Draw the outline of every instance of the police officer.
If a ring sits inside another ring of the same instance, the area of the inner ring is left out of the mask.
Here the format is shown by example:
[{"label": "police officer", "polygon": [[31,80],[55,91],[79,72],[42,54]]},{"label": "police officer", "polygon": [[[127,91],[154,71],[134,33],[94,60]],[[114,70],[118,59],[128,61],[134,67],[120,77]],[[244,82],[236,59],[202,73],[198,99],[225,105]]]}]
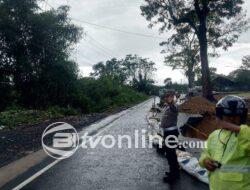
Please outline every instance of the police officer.
[{"label": "police officer", "polygon": [[[166,172],[166,176],[162,179],[166,182],[172,182],[177,179],[178,179],[180,175],[179,172],[179,164],[178,164],[176,152],[177,142],[175,144],[176,139],[177,139],[179,134],[177,125],[178,109],[176,105],[175,98],[175,91],[173,90],[169,90],[165,92],[164,97],[164,101],[167,105],[164,113],[162,119],[160,127],[163,129],[164,135],[164,141],[163,148],[166,154],[166,157],[168,161],[170,171]],[[167,141],[166,139],[168,139],[168,143]]]},{"label": "police officer", "polygon": [[209,137],[207,141],[207,146],[201,156],[199,162],[201,166],[206,168],[209,172],[209,180],[210,190],[250,190],[250,128],[245,124],[247,119],[247,114],[248,112],[245,101],[241,98],[236,96],[227,96],[219,101],[216,106],[217,123],[221,129],[213,132]]}]

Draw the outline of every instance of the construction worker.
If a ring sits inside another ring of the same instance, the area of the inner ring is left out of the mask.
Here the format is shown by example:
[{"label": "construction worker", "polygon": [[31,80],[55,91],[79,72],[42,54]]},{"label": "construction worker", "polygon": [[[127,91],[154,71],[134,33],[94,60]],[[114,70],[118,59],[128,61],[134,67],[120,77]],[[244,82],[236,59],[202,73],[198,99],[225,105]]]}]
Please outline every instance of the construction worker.
[{"label": "construction worker", "polygon": [[[166,108],[162,118],[160,127],[163,129],[164,136],[164,140],[163,149],[166,154],[166,157],[168,161],[170,171],[166,173],[165,177],[162,179],[166,182],[172,182],[177,179],[178,179],[180,175],[179,172],[180,172],[179,167],[178,160],[177,162],[176,148],[172,148],[177,145],[177,143],[171,141],[176,141],[176,139],[177,139],[179,134],[177,125],[178,109],[176,105],[175,98],[175,91],[173,90],[169,90],[165,92],[164,97],[164,101],[166,104]],[[167,142],[166,141],[167,138],[169,142],[173,142],[171,144]],[[170,144],[172,146],[167,146]]]},{"label": "construction worker", "polygon": [[241,98],[236,96],[227,96],[219,101],[216,106],[217,123],[221,129],[213,132],[209,137],[207,141],[207,146],[201,156],[199,162],[201,166],[206,168],[209,172],[209,180],[210,190],[250,190],[250,128],[245,124],[247,119],[247,114],[248,112],[245,101]]}]

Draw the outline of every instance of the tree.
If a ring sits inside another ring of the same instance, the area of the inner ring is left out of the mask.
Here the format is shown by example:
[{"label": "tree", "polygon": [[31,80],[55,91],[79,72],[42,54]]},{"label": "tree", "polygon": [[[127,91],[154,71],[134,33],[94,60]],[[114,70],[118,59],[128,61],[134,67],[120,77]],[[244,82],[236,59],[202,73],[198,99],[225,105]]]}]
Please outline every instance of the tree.
[{"label": "tree", "polygon": [[248,27],[248,22],[246,19],[246,14],[242,12],[242,6],[244,2],[241,0],[223,0],[219,1],[199,0],[145,0],[146,4],[141,6],[142,14],[150,23],[150,27],[160,23],[161,25],[160,31],[162,31],[174,29],[176,33],[171,36],[189,33],[193,33],[197,36],[200,48],[201,70],[202,74],[203,94],[208,99],[213,99],[210,77],[208,58],[208,47],[211,46],[215,48],[221,47],[226,49],[234,44],[241,33],[245,31]]},{"label": "tree", "polygon": [[[202,86],[202,77],[201,68],[197,67],[194,71],[196,76],[196,79],[195,84],[199,86]],[[212,80],[219,75],[217,73],[217,68],[211,67],[209,68],[210,72],[210,75]]]},{"label": "tree", "polygon": [[153,74],[156,69],[155,68],[155,63],[146,58],[139,57],[138,55],[127,55],[124,59],[120,60],[118,60],[114,58],[105,62],[106,63],[100,62],[93,66],[93,73],[91,73],[92,76],[97,77],[107,77],[113,80],[117,81],[121,84],[129,84],[135,88],[136,89],[140,91],[148,93],[150,91],[151,85],[155,82],[151,79],[153,78]]},{"label": "tree", "polygon": [[98,77],[106,75],[106,67],[104,63],[103,62],[99,62],[92,67],[93,71],[90,75],[94,77]]},{"label": "tree", "polygon": [[4,0],[0,2],[0,36],[0,51],[1,69],[5,79],[11,78],[14,83],[15,87],[20,91],[22,87],[22,82],[30,79],[32,71],[31,66],[32,64],[29,55],[28,45],[32,39],[30,28],[32,21],[34,17],[34,11],[38,11],[38,7],[35,0],[25,0],[21,3],[17,0]]},{"label": "tree", "polygon": [[167,78],[164,80],[164,84],[166,88],[171,88],[172,84],[172,79],[171,78]]},{"label": "tree", "polygon": [[128,80],[137,90],[148,93],[149,92],[151,87],[154,82],[153,77],[154,72],[156,71],[155,64],[155,63],[146,58],[143,58],[136,55],[127,55],[124,60],[122,60],[123,65],[125,70],[126,71]]},{"label": "tree", "polygon": [[250,69],[250,56],[248,55],[249,56],[244,56],[242,60],[242,64],[241,69],[248,70]]},{"label": "tree", "polygon": [[[72,24],[69,14],[69,6],[61,6],[57,9],[52,9],[44,12],[38,5],[39,0],[0,0],[0,101],[0,109],[1,111],[12,105],[28,109],[45,109],[55,110],[49,108],[54,106],[63,108],[64,112],[68,112],[72,107],[85,113],[101,111],[119,106],[129,105],[146,99],[147,96],[132,89],[131,86],[125,85],[127,80],[122,62],[114,58],[103,63],[99,63],[94,67],[95,75],[98,79],[91,77],[82,79],[79,75],[79,68],[76,62],[70,59],[72,49],[82,36],[82,28]],[[149,68],[145,66],[143,73]]]},{"label": "tree", "polygon": [[[82,36],[82,29],[72,24],[68,16],[69,8],[68,6],[61,6],[56,10],[52,10],[40,13],[41,14],[35,14],[31,29],[33,37],[29,47],[31,54],[31,59],[33,63],[35,63],[33,68],[35,71],[34,80],[31,81],[30,85],[34,90],[36,101],[38,105],[54,104],[64,106],[70,104],[72,95],[76,89],[76,81],[78,77],[78,64],[70,60],[70,53],[73,46],[79,41]],[[26,93],[24,97],[31,97]],[[29,105],[26,100],[24,105]],[[40,88],[36,88],[38,84]]]},{"label": "tree", "polygon": [[234,80],[235,83],[236,81],[237,86],[237,90],[241,90],[248,91],[250,90],[250,56],[244,56],[242,60],[242,66],[240,68],[233,71],[229,74],[229,78]]},{"label": "tree", "polygon": [[196,39],[194,34],[191,36],[188,34],[184,35],[180,35],[182,36],[177,35],[173,36],[176,38],[172,39],[171,39],[166,42],[163,42],[159,45],[164,46],[162,45],[167,45],[167,49],[162,51],[162,53],[166,53],[167,55],[165,58],[165,63],[173,69],[178,69],[183,70],[188,79],[188,84],[189,88],[192,88],[194,84],[195,80],[195,70],[197,67],[200,61],[199,50],[199,46]]},{"label": "tree", "polygon": [[93,73],[91,73],[91,76],[97,77],[101,77],[103,76],[111,78],[113,80],[115,80],[122,84],[124,84],[125,83],[127,79],[127,74],[126,76],[125,70],[122,65],[122,61],[117,60],[116,58],[112,58],[112,59],[105,62],[106,63],[100,62],[98,63],[93,66]]},{"label": "tree", "polygon": [[139,63],[138,65],[139,57],[137,55],[133,55],[129,54],[130,55],[126,55],[126,56],[122,61],[122,63],[125,69],[127,77],[128,77],[128,81],[133,84],[138,78],[138,73]]},{"label": "tree", "polygon": [[21,4],[19,0],[2,0],[0,3],[0,43],[0,72],[4,74],[4,80],[10,80],[14,89],[18,103],[27,107],[32,106],[43,107],[55,104],[66,105],[70,103],[70,98],[74,90],[76,81],[78,76],[78,67],[76,63],[70,60],[69,56],[73,45],[81,38],[82,33],[82,29],[72,24],[68,16],[69,6],[61,6],[56,10],[52,10],[41,12],[36,0],[23,0]]},{"label": "tree", "polygon": [[153,74],[156,70],[155,65],[155,63],[146,58],[139,57],[138,55],[133,55],[129,54],[131,55],[127,55],[124,60],[122,60],[123,65],[125,70],[126,70],[129,80],[133,83],[135,81],[139,81],[143,79],[143,80],[148,81],[152,80]]},{"label": "tree", "polygon": [[237,87],[236,85],[237,90],[244,91],[249,91],[250,89],[250,70],[240,69],[238,69],[234,71],[229,74],[229,78],[234,80],[235,83],[236,81]]}]

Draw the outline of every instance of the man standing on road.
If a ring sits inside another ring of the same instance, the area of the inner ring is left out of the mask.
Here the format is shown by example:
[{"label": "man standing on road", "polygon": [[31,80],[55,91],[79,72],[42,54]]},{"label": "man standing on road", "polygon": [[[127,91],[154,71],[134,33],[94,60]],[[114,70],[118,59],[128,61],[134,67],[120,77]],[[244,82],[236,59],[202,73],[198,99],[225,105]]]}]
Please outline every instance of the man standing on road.
[{"label": "man standing on road", "polygon": [[168,159],[169,169],[170,171],[166,173],[165,177],[163,178],[165,182],[172,182],[179,178],[180,177],[180,173],[179,166],[176,153],[177,144],[176,139],[177,139],[179,134],[177,124],[178,113],[178,109],[175,100],[175,91],[173,90],[169,90],[165,92],[164,97],[164,101],[167,105],[166,104],[166,109],[162,118],[161,125],[160,127],[163,129],[164,133],[164,143],[163,148],[166,153],[167,161]]},{"label": "man standing on road", "polygon": [[235,96],[227,96],[219,101],[216,107],[216,114],[218,118],[218,124],[221,129],[213,132],[209,137],[207,141],[207,146],[202,154],[199,162],[201,166],[206,168],[209,172],[209,182],[210,190],[250,190],[250,128],[246,125],[247,113],[248,113],[245,101],[239,97]]}]

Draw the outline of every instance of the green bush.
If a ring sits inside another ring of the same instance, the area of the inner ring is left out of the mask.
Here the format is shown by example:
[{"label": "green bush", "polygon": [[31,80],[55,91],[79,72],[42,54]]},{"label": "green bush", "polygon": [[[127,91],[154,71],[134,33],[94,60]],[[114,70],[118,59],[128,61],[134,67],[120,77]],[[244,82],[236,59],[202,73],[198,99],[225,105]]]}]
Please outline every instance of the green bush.
[{"label": "green bush", "polygon": [[77,115],[80,113],[75,109],[71,107],[63,108],[56,106],[51,106],[53,107],[49,107],[46,111],[49,115],[50,114],[51,117],[60,117],[64,116]]},{"label": "green bush", "polygon": [[[84,78],[80,80],[79,81],[79,88],[78,88],[80,91],[78,97],[79,99],[75,102],[83,102],[79,104],[77,104],[82,106],[79,108],[85,112],[100,112],[108,109],[113,108],[120,106],[127,106],[138,102],[147,99],[147,97],[145,94],[137,92],[130,87],[128,86],[122,85],[116,81],[110,79],[110,78],[106,77],[102,77],[98,79],[90,78]],[[84,102],[82,99],[82,97],[85,97]]]},{"label": "green bush", "polygon": [[5,111],[0,113],[0,124],[9,127],[14,127],[18,125],[25,124],[32,124],[45,119],[49,117],[49,113],[48,115],[45,111],[29,110],[19,109],[21,110],[11,110]]},{"label": "green bush", "polygon": [[76,111],[76,110],[70,107],[66,108],[62,108],[56,106],[52,107],[51,107],[47,110],[29,110],[17,108],[10,109],[10,107],[7,111],[1,112],[0,113],[0,124],[6,126],[10,128],[15,127],[19,125],[26,124],[33,124],[49,119],[55,118],[59,118],[65,116],[76,115],[80,113]]},{"label": "green bush", "polygon": [[119,83],[108,78],[103,77],[98,79],[90,78],[83,78],[78,81],[77,85],[77,89],[72,94],[69,98],[68,104],[63,106],[61,105],[48,105],[47,108],[40,109],[36,109],[22,108],[19,106],[12,106],[7,109],[3,112],[0,112],[0,124],[12,127],[23,124],[31,124],[39,122],[48,119],[53,118],[57,118],[65,116],[78,115],[81,113],[86,113],[101,112],[119,107],[128,106],[146,100],[148,96],[132,89],[132,87],[124,85],[120,85]]}]

